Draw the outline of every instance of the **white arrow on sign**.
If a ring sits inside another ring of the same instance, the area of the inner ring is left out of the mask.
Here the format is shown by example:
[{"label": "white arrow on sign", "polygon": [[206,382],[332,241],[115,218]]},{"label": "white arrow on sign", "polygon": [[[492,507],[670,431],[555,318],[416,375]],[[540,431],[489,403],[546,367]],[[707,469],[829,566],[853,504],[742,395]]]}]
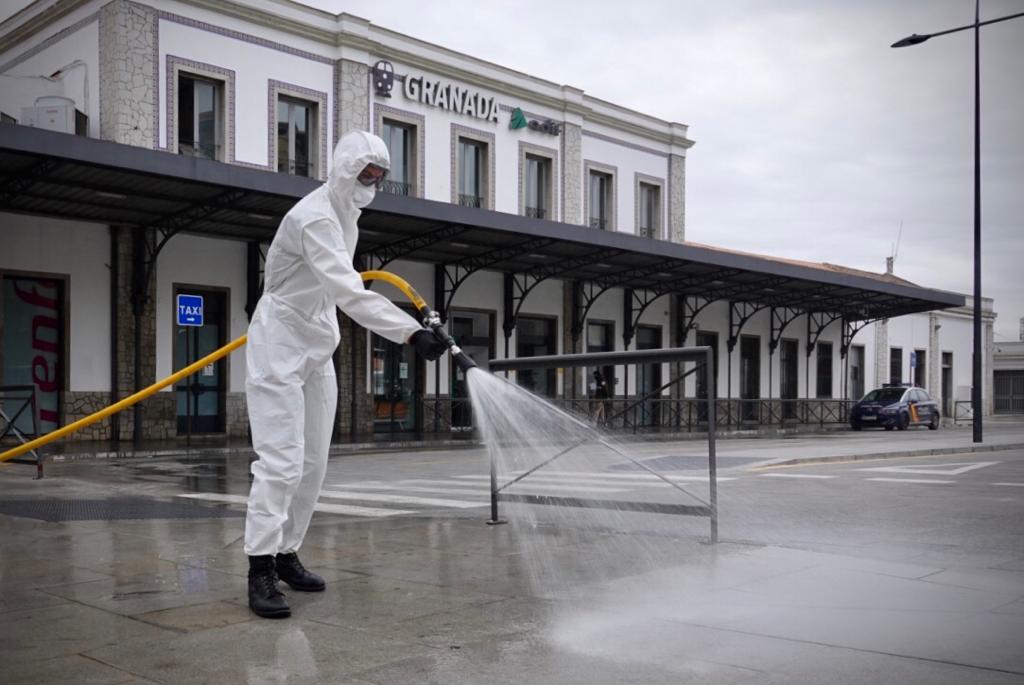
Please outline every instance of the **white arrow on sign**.
[{"label": "white arrow on sign", "polygon": [[986,462],[969,462],[942,464],[931,464],[879,467],[857,469],[863,471],[935,475],[952,476],[1000,463],[996,460]]}]

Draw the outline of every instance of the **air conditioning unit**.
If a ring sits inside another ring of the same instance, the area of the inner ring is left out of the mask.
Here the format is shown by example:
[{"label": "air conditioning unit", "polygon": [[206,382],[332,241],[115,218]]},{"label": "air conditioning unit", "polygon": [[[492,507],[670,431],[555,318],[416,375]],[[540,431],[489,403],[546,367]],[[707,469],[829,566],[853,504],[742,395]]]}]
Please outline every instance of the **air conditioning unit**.
[{"label": "air conditioning unit", "polygon": [[21,124],[53,131],[81,135],[87,135],[87,116],[76,109],[74,101],[69,98],[58,96],[47,96],[37,98],[33,107],[22,108],[21,117]]}]

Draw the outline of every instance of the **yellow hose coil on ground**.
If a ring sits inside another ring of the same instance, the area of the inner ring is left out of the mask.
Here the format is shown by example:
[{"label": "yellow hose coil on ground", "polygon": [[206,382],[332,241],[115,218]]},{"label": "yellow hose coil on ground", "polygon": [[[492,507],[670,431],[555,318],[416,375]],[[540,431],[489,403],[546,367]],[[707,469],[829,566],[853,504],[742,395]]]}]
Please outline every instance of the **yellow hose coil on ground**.
[{"label": "yellow hose coil on ground", "polygon": [[[123,410],[152,395],[164,388],[199,371],[206,366],[226,356],[247,342],[247,336],[243,335],[210,354],[167,377],[97,412],[35,439],[0,454],[0,463],[9,460],[43,446]],[[410,284],[403,279],[389,272],[381,271],[368,271],[360,274],[364,281],[381,280],[391,284],[403,292],[420,312],[428,309],[426,302]]]}]

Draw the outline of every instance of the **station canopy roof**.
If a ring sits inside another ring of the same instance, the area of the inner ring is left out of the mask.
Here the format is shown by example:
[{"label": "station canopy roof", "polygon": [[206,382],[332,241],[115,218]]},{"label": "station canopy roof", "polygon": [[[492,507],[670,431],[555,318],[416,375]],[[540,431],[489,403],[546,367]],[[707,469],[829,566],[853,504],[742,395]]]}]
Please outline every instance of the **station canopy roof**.
[{"label": "station canopy roof", "polygon": [[[479,269],[663,293],[674,293],[841,315],[853,322],[964,305],[963,295],[923,288],[891,275],[875,274],[832,265],[772,258],[690,243],[671,243],[627,234],[380,192],[362,216],[359,249],[370,267],[379,267],[396,258],[428,262],[469,273]],[[151,227],[168,235],[178,232],[251,241],[269,241],[284,213],[320,182],[259,168],[219,162],[4,123],[0,127],[0,211],[118,225]]]}]

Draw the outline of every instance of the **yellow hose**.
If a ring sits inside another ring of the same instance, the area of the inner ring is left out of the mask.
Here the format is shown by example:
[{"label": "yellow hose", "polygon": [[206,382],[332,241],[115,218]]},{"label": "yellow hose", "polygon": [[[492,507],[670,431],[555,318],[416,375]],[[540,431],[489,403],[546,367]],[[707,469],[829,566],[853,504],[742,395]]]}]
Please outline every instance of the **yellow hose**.
[{"label": "yellow hose", "polygon": [[[114,414],[193,374],[212,363],[221,359],[247,342],[247,336],[243,335],[208,355],[165,378],[101,410],[58,429],[0,454],[0,462],[6,461],[43,446]],[[428,305],[413,287],[403,279],[389,272],[381,271],[368,271],[360,274],[364,281],[381,280],[393,285],[404,293],[421,312]]]}]

